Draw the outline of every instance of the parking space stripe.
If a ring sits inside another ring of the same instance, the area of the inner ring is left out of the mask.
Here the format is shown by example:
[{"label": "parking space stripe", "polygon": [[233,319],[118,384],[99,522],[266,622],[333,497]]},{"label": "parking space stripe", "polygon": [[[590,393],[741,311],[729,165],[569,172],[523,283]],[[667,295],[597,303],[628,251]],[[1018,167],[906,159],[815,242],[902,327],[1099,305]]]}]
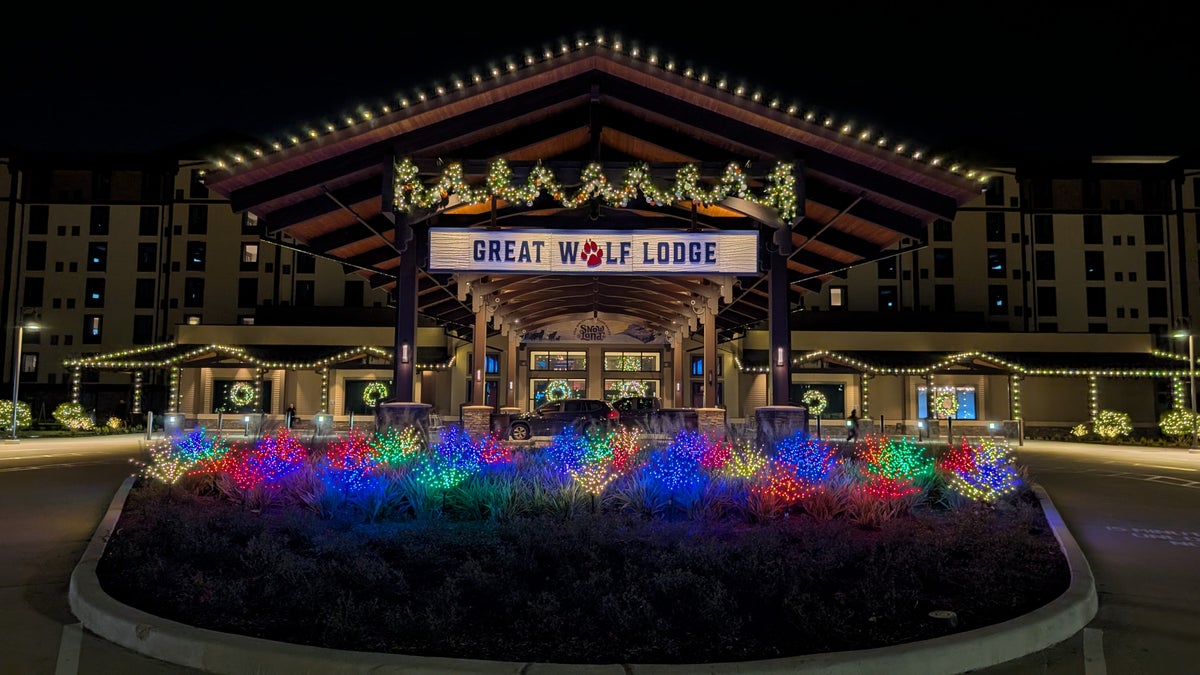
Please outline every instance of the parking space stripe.
[{"label": "parking space stripe", "polygon": [[1083,647],[1085,675],[1106,675],[1106,664],[1103,652],[1102,639],[1102,630],[1084,627],[1083,632]]},{"label": "parking space stripe", "polygon": [[77,675],[78,672],[82,638],[82,629],[80,623],[64,625],[63,629],[55,672],[55,675]]}]

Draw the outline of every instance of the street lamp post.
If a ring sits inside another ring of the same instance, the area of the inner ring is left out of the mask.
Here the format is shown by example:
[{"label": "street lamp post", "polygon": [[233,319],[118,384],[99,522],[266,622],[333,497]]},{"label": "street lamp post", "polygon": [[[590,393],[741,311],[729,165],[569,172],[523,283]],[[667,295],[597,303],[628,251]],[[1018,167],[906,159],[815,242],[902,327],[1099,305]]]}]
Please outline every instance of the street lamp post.
[{"label": "street lamp post", "polygon": [[1185,337],[1187,338],[1188,350],[1191,414],[1192,429],[1191,442],[1191,451],[1197,451],[1197,415],[1196,392],[1196,378],[1194,344],[1194,334],[1190,331],[1178,331],[1172,336],[1178,339]]},{"label": "street lamp post", "polygon": [[17,431],[18,427],[18,398],[21,367],[21,353],[23,346],[23,334],[26,328],[32,331],[38,330],[39,326],[34,321],[26,322],[25,317],[21,313],[17,326],[17,333],[14,354],[14,365],[12,373],[13,382],[11,432],[11,442],[18,442]]}]

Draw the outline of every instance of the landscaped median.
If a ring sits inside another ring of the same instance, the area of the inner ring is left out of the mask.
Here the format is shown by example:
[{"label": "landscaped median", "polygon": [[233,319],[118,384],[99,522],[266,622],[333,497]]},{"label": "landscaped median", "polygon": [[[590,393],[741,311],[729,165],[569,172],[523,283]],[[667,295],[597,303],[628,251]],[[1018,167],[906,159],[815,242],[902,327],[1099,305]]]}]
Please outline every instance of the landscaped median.
[{"label": "landscaped median", "polygon": [[[241,449],[212,450],[221,440],[197,436],[174,439],[184,452],[158,447],[142,474],[123,485],[71,579],[71,607],[86,628],[114,642],[160,659],[215,672],[480,672],[697,672],[753,672],[956,673],[1000,663],[1048,647],[1077,633],[1096,613],[1095,587],[1087,563],[1044,492],[1005,462],[1003,448],[967,442],[933,452],[902,439],[873,438],[841,448],[797,436],[766,452],[730,440],[681,435],[664,448],[639,448],[628,440],[561,438],[548,450],[524,457],[452,431],[439,442],[365,473],[381,478],[374,487],[397,486],[390,498],[342,475],[315,482],[320,467],[365,467],[375,439],[345,439],[304,452],[297,475],[311,505],[286,488],[278,448],[295,446],[278,437]],[[437,453],[459,457],[453,482],[428,468]],[[236,463],[276,471],[265,494]],[[154,467],[183,479],[172,488],[147,479]],[[195,458],[238,457],[200,470]],[[465,471],[462,456],[495,460]]]}]

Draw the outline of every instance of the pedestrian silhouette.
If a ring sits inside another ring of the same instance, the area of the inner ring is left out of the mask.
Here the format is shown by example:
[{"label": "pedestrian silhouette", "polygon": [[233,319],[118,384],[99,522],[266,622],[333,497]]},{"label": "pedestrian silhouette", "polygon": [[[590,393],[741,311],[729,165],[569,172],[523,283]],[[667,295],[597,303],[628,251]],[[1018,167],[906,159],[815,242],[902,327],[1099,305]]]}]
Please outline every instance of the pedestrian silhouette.
[{"label": "pedestrian silhouette", "polygon": [[857,440],[858,434],[858,421],[859,421],[857,409],[853,409],[850,415],[847,419],[847,441]]}]

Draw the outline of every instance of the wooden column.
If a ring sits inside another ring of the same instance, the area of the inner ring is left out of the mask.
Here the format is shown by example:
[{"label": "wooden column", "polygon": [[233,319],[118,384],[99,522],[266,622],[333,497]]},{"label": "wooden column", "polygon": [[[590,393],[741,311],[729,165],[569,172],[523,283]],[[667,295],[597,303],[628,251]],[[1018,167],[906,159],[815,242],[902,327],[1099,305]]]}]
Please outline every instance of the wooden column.
[{"label": "wooden column", "polygon": [[[416,337],[417,320],[418,260],[422,248],[413,236],[412,229],[406,219],[400,218],[396,224],[395,235],[396,242],[407,242],[399,254],[399,266],[396,270],[395,300],[396,308],[396,324],[394,351],[394,392],[389,400],[397,402],[413,402],[415,389]],[[402,359],[406,350],[408,355],[407,364]]]},{"label": "wooden column", "polygon": [[771,405],[789,405],[790,385],[790,364],[791,356],[788,297],[789,291],[787,266],[788,254],[781,252],[781,247],[769,252],[768,286],[768,335],[770,346],[771,382],[770,401]]},{"label": "wooden column", "polygon": [[674,407],[691,407],[684,388],[685,378],[684,356],[685,350],[683,332],[678,330],[675,334],[672,356],[672,390],[671,395]]},{"label": "wooden column", "polygon": [[506,407],[514,408],[519,407],[517,399],[518,386],[517,382],[518,372],[518,362],[520,338],[515,332],[510,331],[508,337],[507,363],[506,368],[507,376],[504,385],[505,392],[503,400]]},{"label": "wooden column", "polygon": [[704,401],[704,408],[715,408],[717,403],[717,390],[716,383],[718,377],[716,343],[716,335],[717,331],[715,317],[715,307],[710,305],[716,301],[709,301],[710,304],[706,304],[703,316],[703,363],[705,368]]},{"label": "wooden column", "polygon": [[480,406],[485,405],[484,396],[484,389],[485,379],[484,375],[488,325],[488,306],[484,303],[480,303],[475,315],[475,323],[473,335],[473,369],[470,375],[472,379],[472,394],[471,401],[472,405]]}]

